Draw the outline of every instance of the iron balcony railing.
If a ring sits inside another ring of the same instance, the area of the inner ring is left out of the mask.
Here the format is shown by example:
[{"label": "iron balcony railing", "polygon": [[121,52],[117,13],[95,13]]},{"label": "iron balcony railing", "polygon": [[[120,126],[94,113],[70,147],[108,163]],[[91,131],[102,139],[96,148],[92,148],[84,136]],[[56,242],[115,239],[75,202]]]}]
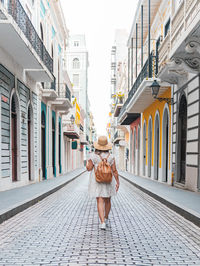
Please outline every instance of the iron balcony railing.
[{"label": "iron balcony railing", "polygon": [[66,98],[69,99],[70,103],[71,101],[71,92],[66,84]]},{"label": "iron balcony railing", "polygon": [[[149,60],[148,59],[146,61],[143,67],[133,85],[130,91],[129,92],[128,97],[123,106],[121,109],[118,119],[119,121],[120,119],[124,113],[128,104],[129,104],[135,93],[141,84],[144,79],[148,77],[148,78],[152,78],[154,72],[155,75],[156,73],[156,65],[157,59],[156,61],[156,56],[153,56],[153,53],[151,54]],[[150,72],[149,69],[149,61],[150,59]]]},{"label": "iron balcony railing", "polygon": [[44,63],[44,64],[52,74],[53,70],[53,61],[46,49],[42,41],[38,35],[32,23],[21,4],[18,0],[12,0],[8,1],[8,12],[13,18],[28,40],[40,58]]},{"label": "iron balcony railing", "polygon": [[116,131],[114,135],[114,140],[116,140],[118,138],[124,138],[125,137],[124,132],[120,131]]},{"label": "iron balcony railing", "polygon": [[54,76],[54,80],[55,81],[51,82],[51,86],[50,89],[56,91],[56,78]]},{"label": "iron balcony railing", "polygon": [[71,93],[67,85],[63,83],[57,84],[58,86],[58,94],[60,98],[65,98],[69,100],[71,103]]}]

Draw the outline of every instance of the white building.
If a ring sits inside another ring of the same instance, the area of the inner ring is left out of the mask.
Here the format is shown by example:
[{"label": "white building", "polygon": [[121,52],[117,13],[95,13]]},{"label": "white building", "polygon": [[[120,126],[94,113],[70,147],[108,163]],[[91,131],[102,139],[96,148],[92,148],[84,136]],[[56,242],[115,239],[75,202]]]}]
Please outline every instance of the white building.
[{"label": "white building", "polygon": [[111,132],[111,136],[113,143],[113,153],[115,154],[116,160],[118,166],[120,170],[125,170],[126,162],[126,157],[125,155],[126,151],[125,138],[125,134],[129,132],[125,127],[121,126],[120,129],[117,125],[117,117],[123,104],[125,95],[127,92],[127,85],[128,87],[127,80],[127,50],[126,45],[128,34],[125,29],[117,29],[115,32],[115,36],[114,45],[111,51],[111,110],[112,114],[111,119],[111,124],[112,128]]},{"label": "white building", "polygon": [[61,6],[59,1],[27,0],[0,1],[0,32],[3,37],[0,41],[0,77],[1,81],[0,92],[0,126],[1,130],[0,139],[0,190],[5,190],[60,175],[63,173],[63,140],[62,115],[68,112],[71,107],[71,92],[70,83],[63,65],[68,34]]},{"label": "white building", "polygon": [[[89,64],[88,57],[88,52],[86,46],[85,36],[83,35],[71,35],[69,39],[67,51],[67,68],[69,75],[70,78],[73,84],[73,94],[77,101],[83,109],[85,111],[86,117],[85,115],[84,128],[84,132],[86,135],[86,139],[88,142],[89,138],[89,112],[88,89],[88,68]],[[84,160],[86,160],[86,151],[87,147],[85,145],[84,150]]]}]

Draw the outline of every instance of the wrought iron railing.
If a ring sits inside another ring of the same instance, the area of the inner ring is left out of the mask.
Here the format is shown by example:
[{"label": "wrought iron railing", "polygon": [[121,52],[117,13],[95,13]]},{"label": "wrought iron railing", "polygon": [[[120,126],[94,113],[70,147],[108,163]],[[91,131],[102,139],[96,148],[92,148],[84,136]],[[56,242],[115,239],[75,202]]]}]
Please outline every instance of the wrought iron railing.
[{"label": "wrought iron railing", "polygon": [[[156,56],[153,56],[153,52],[150,56],[150,58],[146,60],[146,61],[143,67],[133,85],[130,91],[129,92],[128,97],[125,102],[123,106],[120,111],[120,113],[118,119],[119,120],[120,120],[125,111],[127,106],[133,97],[135,93],[141,84],[144,79],[148,77],[148,78],[152,78],[154,72],[155,75],[156,69]],[[150,70],[149,67],[149,61],[150,59]]]},{"label": "wrought iron railing", "polygon": [[65,98],[69,100],[71,103],[71,93],[68,87],[65,83],[62,83],[58,84],[58,94],[60,98]]},{"label": "wrought iron railing", "polygon": [[66,98],[69,99],[70,103],[71,101],[71,92],[66,84]]},{"label": "wrought iron railing", "polygon": [[51,73],[53,72],[53,61],[46,49],[42,41],[38,35],[32,23],[21,4],[18,0],[11,0],[9,1],[8,2],[8,12],[13,18],[28,40],[40,58]]},{"label": "wrought iron railing", "polygon": [[51,86],[50,89],[56,91],[56,78],[54,76],[54,80],[55,81],[51,82]]},{"label": "wrought iron railing", "polygon": [[114,135],[114,140],[116,140],[118,138],[124,138],[125,137],[124,132],[120,131],[116,131]]}]

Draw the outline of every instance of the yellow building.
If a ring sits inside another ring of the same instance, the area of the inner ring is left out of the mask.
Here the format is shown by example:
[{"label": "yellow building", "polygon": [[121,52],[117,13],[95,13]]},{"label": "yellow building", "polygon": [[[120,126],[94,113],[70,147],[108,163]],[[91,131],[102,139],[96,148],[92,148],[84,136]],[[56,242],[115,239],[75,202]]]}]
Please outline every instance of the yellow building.
[{"label": "yellow building", "polygon": [[[172,162],[171,158],[172,144],[172,102],[171,98],[172,96],[171,85],[158,79],[160,64],[160,57],[164,56],[160,54],[160,50],[166,42],[170,33],[170,14],[171,10],[170,1],[139,0],[136,12],[127,44],[128,48],[128,85],[129,91],[128,96],[118,116],[118,125],[125,125],[130,126],[129,151],[129,160],[130,164],[129,171],[136,175],[142,175],[163,182],[171,183],[171,170]],[[152,89],[153,84],[157,84],[156,88],[158,89],[156,94]]]}]

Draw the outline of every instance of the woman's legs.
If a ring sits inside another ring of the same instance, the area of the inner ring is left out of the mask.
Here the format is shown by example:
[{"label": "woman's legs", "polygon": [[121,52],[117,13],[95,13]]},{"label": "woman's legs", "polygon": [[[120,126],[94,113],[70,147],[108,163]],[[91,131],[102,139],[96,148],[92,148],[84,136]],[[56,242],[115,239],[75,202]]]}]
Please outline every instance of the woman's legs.
[{"label": "woman's legs", "polygon": [[104,221],[104,198],[100,197],[98,197],[97,200],[97,206],[99,217],[101,221],[102,224]]},{"label": "woman's legs", "polygon": [[106,198],[98,197],[97,200],[97,206],[99,217],[101,221],[102,224],[104,222],[104,218],[108,219],[108,217],[111,207],[111,198]]},{"label": "woman's legs", "polygon": [[108,217],[111,207],[111,198],[104,198],[105,204],[105,218],[108,219]]}]

